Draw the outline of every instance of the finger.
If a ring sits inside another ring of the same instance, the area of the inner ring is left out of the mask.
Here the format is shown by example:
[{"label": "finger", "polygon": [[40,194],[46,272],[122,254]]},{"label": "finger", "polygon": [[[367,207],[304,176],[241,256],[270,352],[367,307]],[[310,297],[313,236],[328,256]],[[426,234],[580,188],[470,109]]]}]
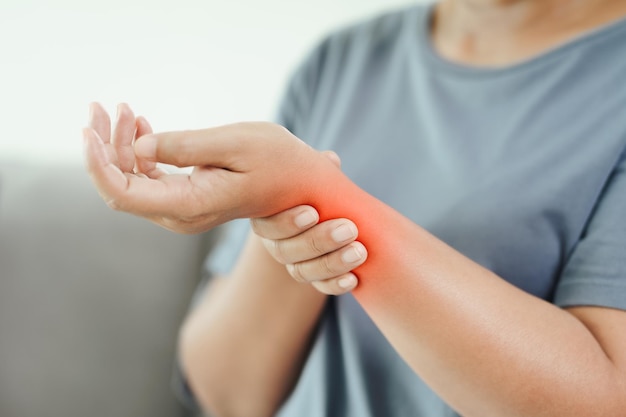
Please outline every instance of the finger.
[{"label": "finger", "polygon": [[358,231],[354,223],[346,219],[333,219],[319,224],[307,230],[296,236],[284,239],[263,239],[263,243],[271,255],[280,263],[288,264],[301,262],[312,260],[340,249],[357,238]]},{"label": "finger", "polygon": [[251,219],[251,225],[254,232],[262,238],[275,240],[280,239],[284,239],[296,236],[314,225],[319,221],[319,215],[313,207],[304,205],[295,207],[284,211],[272,216],[263,218],[255,218]]},{"label": "finger", "polygon": [[115,126],[112,134],[111,141],[116,151],[118,159],[119,167],[123,172],[133,172],[135,165],[135,156],[133,146],[133,140],[135,136],[136,127],[134,114],[127,104],[123,103],[117,106],[117,114]]},{"label": "finger", "polygon": [[98,135],[104,143],[109,143],[111,134],[111,122],[108,114],[101,104],[96,102],[92,102],[89,107],[89,125]]},{"label": "finger", "polygon": [[349,272],[365,262],[367,256],[367,252],[364,246],[359,242],[354,242],[341,249],[319,257],[315,259],[286,265],[288,273],[298,282],[314,282],[334,278]]},{"label": "finger", "polygon": [[[150,161],[140,158],[136,158],[136,167],[139,172],[144,174],[151,178],[158,178],[166,173],[166,172],[158,168],[156,162]],[[142,116],[136,117],[135,123],[136,127],[135,140],[143,136],[148,135],[153,133],[153,129],[147,120]]]},{"label": "finger", "polygon": [[336,167],[340,168],[341,166],[341,160],[338,154],[333,151],[328,150],[322,152],[325,156],[331,160]]},{"label": "finger", "polygon": [[294,137],[284,128],[275,124],[259,122],[233,124],[214,128],[176,132],[169,132],[147,135],[138,139],[135,145],[135,156],[151,161],[160,162],[180,167],[197,166],[211,166],[227,168],[236,172],[239,168],[232,163],[245,151],[255,153],[259,146],[266,145],[269,138],[286,137]]},{"label": "finger", "polygon": [[335,278],[330,279],[326,280],[318,281],[313,282],[312,285],[319,291],[325,294],[330,295],[341,295],[351,291],[358,285],[358,280],[356,276],[352,273],[347,273]]},{"label": "finger", "polygon": [[91,128],[84,128],[83,133],[85,162],[88,172],[98,191],[107,204],[111,201],[112,196],[124,190],[127,186],[127,179],[122,172],[112,161],[107,151],[103,140],[95,129]]},{"label": "finger", "polygon": [[135,139],[137,139],[145,135],[152,134],[153,130],[150,124],[145,117],[141,116],[138,116],[135,121],[136,125],[136,135]]},{"label": "finger", "polygon": [[99,193],[108,205],[115,210],[120,210],[143,216],[159,216],[168,213],[172,210],[172,206],[177,207],[182,205],[182,200],[186,194],[185,186],[189,186],[188,176],[179,175],[168,178],[164,177],[164,181],[151,179],[123,173],[110,159],[103,141],[92,128],[84,128],[83,134],[85,149],[85,160],[88,172]]}]

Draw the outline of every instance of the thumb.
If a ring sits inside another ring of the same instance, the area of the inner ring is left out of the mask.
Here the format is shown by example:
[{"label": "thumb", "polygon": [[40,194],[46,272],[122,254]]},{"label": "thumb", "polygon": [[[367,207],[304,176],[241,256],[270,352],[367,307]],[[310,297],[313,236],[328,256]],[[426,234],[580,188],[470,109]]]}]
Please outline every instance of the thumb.
[{"label": "thumb", "polygon": [[197,166],[212,166],[226,168],[230,168],[237,155],[240,155],[242,151],[252,151],[267,138],[277,134],[276,128],[283,129],[280,133],[284,134],[284,128],[269,123],[257,122],[246,122],[199,130],[193,130],[148,134],[137,139],[134,148],[137,157],[150,161],[163,163],[180,167]]}]

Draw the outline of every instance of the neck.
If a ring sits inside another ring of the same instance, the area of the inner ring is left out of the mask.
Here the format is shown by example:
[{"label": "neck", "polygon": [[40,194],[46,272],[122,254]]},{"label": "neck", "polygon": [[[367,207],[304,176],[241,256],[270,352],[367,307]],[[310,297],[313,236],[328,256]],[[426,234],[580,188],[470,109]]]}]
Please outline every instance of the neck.
[{"label": "neck", "polygon": [[443,0],[436,6],[433,20],[432,33],[434,46],[444,57],[454,61],[472,65],[496,66],[508,64],[526,58],[596,26],[616,18],[626,13],[625,2],[609,0]]},{"label": "neck", "polygon": [[499,32],[508,34],[542,27],[547,23],[554,23],[556,19],[570,19],[584,11],[591,2],[578,0],[445,0],[440,3],[438,10],[439,17],[450,23],[442,28],[459,33],[472,33],[478,35],[492,35]]}]

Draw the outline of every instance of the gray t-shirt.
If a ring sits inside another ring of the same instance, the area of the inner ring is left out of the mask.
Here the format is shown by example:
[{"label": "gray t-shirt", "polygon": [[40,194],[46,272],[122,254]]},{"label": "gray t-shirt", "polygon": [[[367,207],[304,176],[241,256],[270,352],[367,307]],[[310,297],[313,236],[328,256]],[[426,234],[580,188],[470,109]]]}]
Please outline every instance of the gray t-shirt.
[{"label": "gray t-shirt", "polygon": [[[586,34],[524,62],[499,69],[472,68],[451,63],[438,56],[429,43],[428,26],[432,6],[419,5],[381,16],[337,32],[324,41],[295,73],[280,111],[279,122],[318,149],[333,149],[342,157],[342,168],[355,183],[468,256],[525,291],[561,306],[592,305],[626,309],[626,23],[625,19]],[[350,294],[330,298],[298,384],[278,415],[282,417],[440,417],[456,415],[399,357]],[[208,270],[227,274],[247,233],[247,221],[236,221],[223,243],[206,262]]]}]

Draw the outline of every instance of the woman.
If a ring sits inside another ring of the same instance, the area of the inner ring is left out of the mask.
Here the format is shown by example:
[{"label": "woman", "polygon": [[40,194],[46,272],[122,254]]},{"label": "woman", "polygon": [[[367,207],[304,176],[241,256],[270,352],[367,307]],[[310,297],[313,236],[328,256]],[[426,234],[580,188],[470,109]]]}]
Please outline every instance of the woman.
[{"label": "woman", "polygon": [[[123,104],[112,136],[107,114],[94,104],[90,128],[85,130],[88,168],[99,190],[112,207],[139,214],[175,231],[202,231],[235,218],[252,218],[252,232],[239,252],[246,229],[240,222],[208,263],[216,277],[181,329],[181,364],[194,396],[204,409],[218,416],[485,416],[617,416],[626,411],[626,222],[623,217],[626,200],[626,93],[626,1],[494,0],[445,0],[431,6],[415,6],[336,32],[315,50],[292,79],[278,121],[315,148],[338,152],[349,182],[331,165],[340,163],[334,154],[320,154],[296,141],[289,132],[270,124],[242,124],[198,131],[155,134]],[[189,176],[169,176],[156,169],[155,161],[200,167]]]}]

